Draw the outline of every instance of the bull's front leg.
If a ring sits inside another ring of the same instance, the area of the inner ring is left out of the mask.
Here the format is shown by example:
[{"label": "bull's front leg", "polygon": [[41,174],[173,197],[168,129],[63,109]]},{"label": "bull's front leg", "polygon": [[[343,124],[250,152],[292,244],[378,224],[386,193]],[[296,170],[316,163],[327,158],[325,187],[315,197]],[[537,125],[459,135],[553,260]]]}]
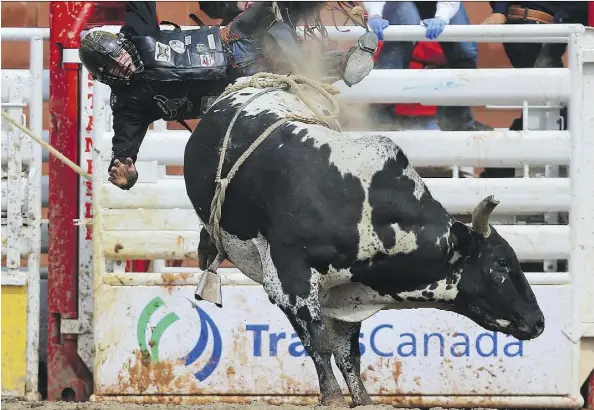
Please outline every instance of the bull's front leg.
[{"label": "bull's front leg", "polygon": [[355,406],[366,405],[374,404],[367,392],[360,375],[360,360],[361,356],[359,342],[361,322],[345,322],[330,318],[326,318],[326,322],[331,331],[334,348],[334,355],[337,366],[345,379],[352,397],[353,402]]},{"label": "bull's front leg", "polygon": [[300,339],[305,349],[315,366],[319,381],[321,396],[321,404],[329,406],[347,406],[339,385],[334,375],[331,364],[331,358],[333,351],[332,341],[321,312],[321,308],[318,298],[316,279],[303,261],[284,259],[273,262],[268,248],[264,251],[261,250],[264,275],[263,287],[273,301],[286,315]]}]

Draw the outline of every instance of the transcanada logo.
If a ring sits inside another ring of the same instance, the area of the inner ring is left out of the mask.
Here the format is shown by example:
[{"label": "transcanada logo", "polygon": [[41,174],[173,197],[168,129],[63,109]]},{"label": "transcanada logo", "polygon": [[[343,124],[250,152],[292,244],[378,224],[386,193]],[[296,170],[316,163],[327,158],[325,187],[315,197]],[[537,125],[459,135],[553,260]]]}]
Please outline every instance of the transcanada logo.
[{"label": "transcanada logo", "polygon": [[[419,357],[436,356],[457,358],[462,357],[524,357],[524,342],[497,332],[484,332],[474,335],[461,332],[446,333],[442,332],[430,332],[419,334],[398,331],[398,327],[385,323],[377,325],[367,333],[360,332],[360,350],[362,355],[370,354],[381,357]],[[253,357],[274,357],[288,354],[293,357],[308,356],[296,333],[280,331],[275,331],[267,324],[247,324],[245,329],[251,337],[251,349]]]},{"label": "transcanada logo", "polygon": [[[144,308],[139,317],[137,325],[137,335],[138,343],[143,357],[150,357],[151,362],[155,363],[159,361],[159,348],[161,339],[169,327],[180,319],[176,313],[172,312],[168,313],[152,326],[150,325],[151,319],[156,312],[166,304],[163,301],[160,297],[154,297]],[[201,382],[208,378],[215,370],[221,358],[222,350],[222,342],[219,330],[210,316],[192,301],[188,299],[193,306],[197,314],[200,325],[199,336],[194,346],[184,359],[186,367],[192,365],[202,356],[209,345],[209,342],[212,336],[212,352],[208,360],[199,371],[193,374]],[[148,328],[152,329],[149,340],[147,341]],[[193,326],[193,323],[188,326]]]}]

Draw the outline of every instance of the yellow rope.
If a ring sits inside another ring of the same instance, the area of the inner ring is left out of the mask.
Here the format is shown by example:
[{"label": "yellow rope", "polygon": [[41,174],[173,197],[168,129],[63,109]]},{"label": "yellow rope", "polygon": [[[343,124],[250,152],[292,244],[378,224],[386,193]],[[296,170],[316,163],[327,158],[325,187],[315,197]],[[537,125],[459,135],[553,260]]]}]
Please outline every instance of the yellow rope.
[{"label": "yellow rope", "polygon": [[86,172],[76,164],[69,159],[51,145],[43,140],[43,139],[33,134],[31,130],[19,123],[10,116],[6,111],[2,110],[1,114],[5,118],[14,126],[44,147],[52,154],[78,174],[83,177],[90,181],[92,180],[91,175]]},{"label": "yellow rope", "polygon": [[[211,233],[211,237],[219,253],[217,260],[225,254],[220,229],[221,214],[227,188],[239,168],[262,142],[273,132],[284,124],[292,120],[312,124],[318,124],[328,127],[328,121],[337,118],[339,113],[339,106],[333,95],[338,94],[338,90],[334,86],[314,81],[302,76],[293,75],[289,76],[269,73],[257,73],[248,80],[229,85],[213,105],[229,94],[250,87],[265,89],[253,95],[238,108],[228,127],[222,144],[215,182],[216,186],[215,193],[211,203],[211,211],[209,222]],[[304,117],[296,114],[288,114],[267,128],[248,148],[236,161],[225,178],[221,178],[223,164],[230,138],[231,131],[237,119],[244,108],[255,99],[265,94],[279,89],[283,89],[296,95],[314,113],[315,118]],[[304,84],[316,90],[332,104],[332,110],[328,116],[320,112],[302,88]],[[217,268],[213,265],[207,269],[214,272]]]}]

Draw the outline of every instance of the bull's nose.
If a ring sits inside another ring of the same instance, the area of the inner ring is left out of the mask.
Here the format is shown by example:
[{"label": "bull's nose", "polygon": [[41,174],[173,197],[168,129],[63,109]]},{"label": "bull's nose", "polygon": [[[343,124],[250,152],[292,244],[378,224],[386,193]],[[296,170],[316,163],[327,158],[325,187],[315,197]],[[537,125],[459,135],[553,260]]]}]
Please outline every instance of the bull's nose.
[{"label": "bull's nose", "polygon": [[533,328],[533,330],[535,334],[535,336],[539,336],[544,331],[545,323],[544,317],[540,317],[538,321],[535,324]]}]

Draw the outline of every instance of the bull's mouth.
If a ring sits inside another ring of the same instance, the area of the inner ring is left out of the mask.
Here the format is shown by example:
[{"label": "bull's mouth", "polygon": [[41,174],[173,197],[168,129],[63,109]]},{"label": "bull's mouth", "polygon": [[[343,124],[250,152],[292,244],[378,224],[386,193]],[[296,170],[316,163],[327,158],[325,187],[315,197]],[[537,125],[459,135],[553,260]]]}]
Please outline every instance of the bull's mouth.
[{"label": "bull's mouth", "polygon": [[478,324],[488,330],[500,332],[513,337],[519,340],[530,340],[536,338],[542,333],[542,329],[537,330],[533,330],[525,324],[514,320],[509,320],[495,317],[494,315],[488,313],[483,309],[477,305],[474,304],[469,306],[469,317]]}]

